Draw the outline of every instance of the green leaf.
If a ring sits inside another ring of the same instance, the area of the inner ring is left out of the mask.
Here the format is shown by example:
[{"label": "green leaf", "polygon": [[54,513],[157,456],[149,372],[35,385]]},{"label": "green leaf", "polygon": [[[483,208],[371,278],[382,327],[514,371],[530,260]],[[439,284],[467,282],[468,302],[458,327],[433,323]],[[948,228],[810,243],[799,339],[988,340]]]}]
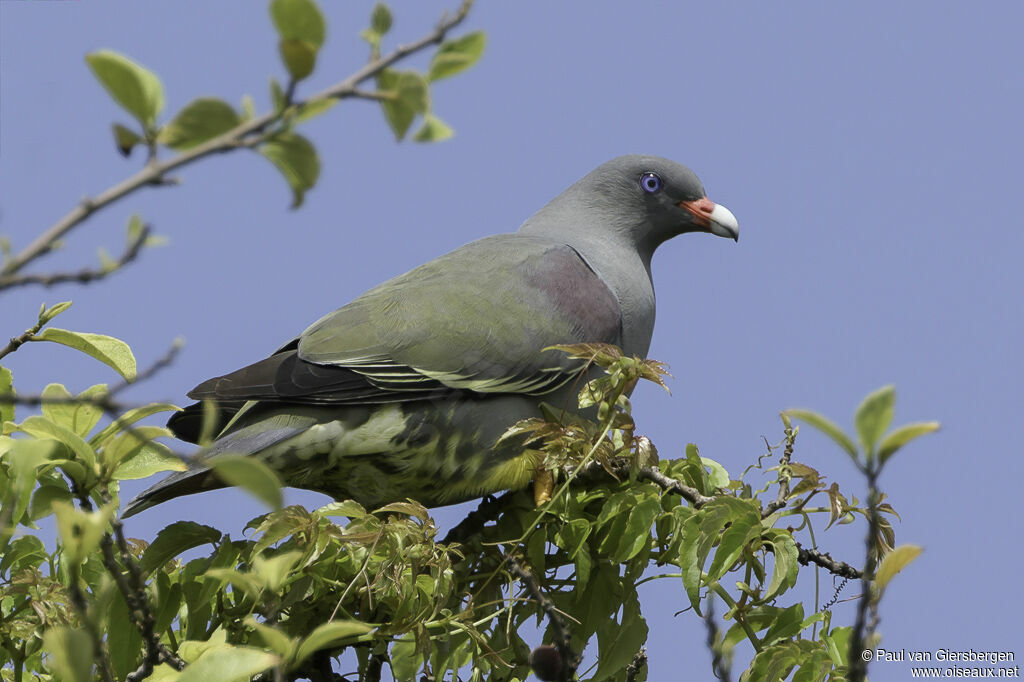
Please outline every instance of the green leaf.
[{"label": "green leaf", "polygon": [[271,649],[276,653],[284,660],[290,660],[294,655],[297,648],[297,642],[279,629],[267,625],[256,621],[253,616],[249,616],[245,622],[248,626],[253,628],[258,634],[263,641],[266,647]]},{"label": "green leaf", "polygon": [[454,135],[454,131],[443,121],[435,115],[429,113],[424,116],[424,120],[422,125],[414,135],[413,139],[417,142],[425,143],[432,142],[438,142],[449,139]]},{"label": "green leaf", "polygon": [[373,627],[364,623],[356,621],[349,621],[338,620],[318,625],[300,644],[294,662],[298,664],[317,651],[325,648],[337,646],[350,639],[371,631]]},{"label": "green leaf", "polygon": [[172,471],[184,471],[188,469],[187,464],[177,456],[167,447],[159,443],[150,442],[140,446],[130,458],[118,464],[112,474],[113,480],[135,480],[149,477],[157,473]]},{"label": "green leaf", "polygon": [[276,473],[265,464],[257,459],[242,455],[234,455],[230,454],[219,456],[210,460],[207,464],[215,471],[216,475],[230,485],[242,488],[270,507],[276,510],[283,506],[282,485]]},{"label": "green leaf", "polygon": [[272,106],[275,113],[278,113],[284,109],[287,104],[285,100],[285,94],[283,89],[279,82],[274,78],[270,78],[270,94]]},{"label": "green leaf", "polygon": [[[0,397],[14,395],[13,382],[13,377],[11,371],[5,367],[0,367]],[[15,406],[13,402],[5,402],[0,399],[0,424],[6,421],[14,421],[15,417]]]},{"label": "green leaf", "polygon": [[120,680],[126,679],[127,675],[138,667],[141,652],[143,648],[141,636],[134,624],[130,612],[123,595],[117,590],[107,609],[107,645],[111,661],[115,674],[115,679]]},{"label": "green leaf", "polygon": [[893,577],[920,555],[923,551],[922,547],[914,545],[900,545],[884,556],[876,572],[874,586],[879,596]]},{"label": "green leaf", "polygon": [[799,552],[792,534],[783,529],[771,529],[765,533],[765,539],[771,547],[774,557],[774,567],[772,577],[762,596],[762,601],[770,601],[788,589],[796,585],[799,567],[798,560]]},{"label": "green leaf", "polygon": [[[4,491],[2,502],[5,510],[14,509],[10,514],[9,523],[13,525],[19,523],[28,509],[32,493],[36,484],[37,472],[49,462],[56,452],[58,447],[57,442],[52,440],[20,439],[5,438],[2,443],[7,446],[2,458],[8,463],[10,476],[9,489]],[[0,527],[0,538],[9,539],[12,529]]]},{"label": "green leaf", "polygon": [[59,425],[42,416],[35,415],[27,418],[19,425],[18,429],[38,439],[52,439],[66,446],[75,456],[81,462],[90,469],[94,468],[96,463],[96,453],[80,436],[69,429]]},{"label": "green leaf", "polygon": [[253,573],[262,578],[267,588],[274,592],[279,591],[284,584],[290,572],[302,556],[302,552],[297,550],[279,554],[269,558],[261,556],[255,556],[253,563]]},{"label": "green leaf", "polygon": [[379,36],[383,36],[391,29],[393,21],[392,14],[388,6],[382,3],[377,3],[373,8],[371,15],[371,29]]},{"label": "green leaf", "polygon": [[115,123],[112,128],[116,146],[118,150],[124,157],[128,157],[134,147],[144,142],[144,138],[136,132],[123,125]]},{"label": "green leaf", "polygon": [[569,522],[561,524],[557,529],[554,540],[557,545],[565,552],[570,560],[575,560],[577,555],[591,531],[591,524],[587,519],[579,518],[575,518]]},{"label": "green leaf", "polygon": [[298,39],[280,39],[279,44],[279,54],[288,71],[290,76],[295,82],[307,78],[313,71],[315,67],[317,54],[317,47],[311,42]]},{"label": "green leaf", "polygon": [[221,682],[247,682],[253,676],[278,664],[280,659],[274,655],[256,648],[221,645],[207,650],[182,671],[176,682],[210,682],[214,680]]},{"label": "green leaf", "polygon": [[386,68],[377,75],[378,88],[382,91],[391,93],[394,97],[390,99],[382,100],[381,104],[387,121],[398,140],[403,139],[416,115],[429,110],[429,85],[420,73],[412,71],[397,71]]},{"label": "green leaf", "polygon": [[893,386],[888,385],[868,395],[858,408],[855,414],[855,425],[860,442],[869,459],[873,458],[876,444],[892,423],[895,395]]},{"label": "green leaf", "polygon": [[599,649],[598,668],[593,680],[599,680],[610,678],[619,678],[619,675],[632,660],[647,638],[648,627],[642,615],[634,593],[624,605],[621,625],[613,620],[606,621],[597,631]]},{"label": "green leaf", "polygon": [[322,14],[316,3],[311,0],[272,0],[270,7],[271,17],[280,37],[286,39],[293,39],[306,41],[318,48],[324,43],[326,29],[324,19]]},{"label": "green leaf", "polygon": [[809,657],[804,659],[796,673],[793,674],[792,682],[818,682],[827,679],[828,673],[832,671],[833,666],[828,653],[825,649],[819,649],[812,652]]},{"label": "green leaf", "polygon": [[38,320],[41,326],[47,324],[60,314],[64,312],[71,307],[72,303],[70,300],[56,304],[50,308],[46,308],[45,303],[41,306],[41,308]]},{"label": "green leaf", "polygon": [[31,521],[36,521],[53,513],[52,505],[56,501],[71,502],[73,498],[66,485],[62,487],[55,485],[41,485],[33,492],[29,506],[29,517]]},{"label": "green leaf", "polygon": [[475,31],[467,34],[457,39],[445,41],[433,56],[428,72],[427,80],[434,81],[449,77],[467,69],[479,59],[483,52],[486,42],[485,34],[481,31]]},{"label": "green leaf", "polygon": [[93,650],[91,638],[84,630],[59,626],[46,630],[43,636],[43,647],[50,655],[50,669],[56,678],[64,682],[90,682],[92,678]]},{"label": "green leaf", "polygon": [[[44,390],[42,394],[44,401],[41,408],[44,417],[62,427],[66,428],[83,437],[87,435],[101,418],[103,412],[101,407],[87,402],[70,402],[73,397],[62,384],[49,384]],[[104,384],[93,386],[79,394],[76,398],[85,401],[97,398],[106,394],[108,387]],[[58,402],[47,402],[55,399]]]},{"label": "green leaf", "polygon": [[49,555],[44,544],[37,537],[30,535],[25,535],[11,542],[8,546],[0,555],[0,576],[9,576],[28,568],[36,568],[42,565],[48,559]]},{"label": "green leaf", "polygon": [[291,208],[298,208],[303,202],[305,193],[315,185],[320,173],[320,163],[314,146],[303,136],[291,132],[279,134],[258,148],[262,154],[275,165],[284,176],[293,192],[293,201]]},{"label": "green leaf", "polygon": [[704,457],[700,457],[701,463],[710,470],[708,483],[710,487],[714,489],[721,488],[727,488],[730,482],[730,478],[726,469],[719,463],[709,458]]},{"label": "green leaf", "polygon": [[894,430],[886,436],[880,445],[878,454],[880,462],[883,463],[897,451],[916,438],[939,430],[940,426],[939,422],[933,421],[908,424]]},{"label": "green leaf", "polygon": [[762,645],[770,645],[779,641],[789,640],[801,632],[804,618],[804,612],[802,603],[797,603],[789,607],[778,611],[773,621],[762,639]]},{"label": "green leaf", "polygon": [[193,100],[180,111],[161,131],[157,141],[175,150],[189,149],[225,133],[241,124],[240,116],[229,103],[216,98],[205,97]]},{"label": "green leaf", "polygon": [[153,425],[145,425],[127,430],[108,442],[100,453],[103,464],[108,468],[116,467],[124,461],[128,461],[146,449],[163,450],[163,454],[170,454],[166,447],[153,441],[154,439],[164,437],[168,438],[173,437],[173,433],[167,428]]},{"label": "green leaf", "polygon": [[242,112],[241,117],[243,121],[248,121],[255,118],[256,112],[255,104],[253,98],[247,94],[241,98],[241,106]]},{"label": "green leaf", "polygon": [[353,500],[346,500],[339,502],[333,502],[316,509],[315,513],[322,516],[341,516],[355,518],[360,518],[367,515],[365,508],[361,505]]},{"label": "green leaf", "polygon": [[158,77],[152,72],[120,54],[109,50],[101,50],[86,55],[86,60],[96,77],[116,102],[135,117],[147,130],[153,127],[156,117],[163,108],[164,100],[163,87]]},{"label": "green leaf", "polygon": [[109,439],[142,419],[157,413],[171,411],[180,411],[180,408],[168,403],[154,403],[132,409],[126,412],[91,438],[88,443],[97,449],[104,446]]},{"label": "green leaf", "polygon": [[844,449],[854,462],[859,465],[857,449],[852,441],[834,422],[815,412],[803,409],[789,409],[784,412],[789,417],[803,421],[825,434]]},{"label": "green leaf", "polygon": [[413,501],[408,502],[395,502],[376,509],[373,513],[397,513],[404,514],[415,517],[421,521],[426,522],[429,518],[429,512],[422,504]]},{"label": "green leaf", "polygon": [[760,515],[750,504],[729,498],[720,498],[724,500],[731,500],[727,503],[730,508],[730,525],[721,535],[719,545],[711,565],[707,571],[709,580],[716,580],[723,576],[738,559],[747,543],[760,535],[761,531],[761,520]]},{"label": "green leaf", "polygon": [[65,556],[72,565],[80,565],[88,555],[98,548],[101,539],[113,514],[113,504],[105,505],[99,509],[91,512],[81,511],[70,503],[57,501],[53,503],[53,509],[56,516],[57,526]]},{"label": "green leaf", "polygon": [[646,497],[630,510],[627,523],[615,551],[611,557],[613,561],[624,562],[637,555],[650,541],[650,532],[655,519],[661,512],[661,503],[659,497],[653,496]]},{"label": "green leaf", "polygon": [[198,546],[217,543],[223,535],[215,528],[188,521],[181,521],[172,524],[159,531],[153,542],[145,550],[139,565],[144,575],[148,575],[181,553]]},{"label": "green leaf", "polygon": [[415,639],[410,633],[392,645],[390,655],[391,668],[395,679],[406,680],[414,679],[419,670],[423,667],[423,658],[417,650]]},{"label": "green leaf", "polygon": [[308,121],[330,110],[337,104],[339,100],[332,98],[325,98],[323,99],[316,99],[309,101],[300,107],[298,107],[293,119],[294,123],[300,123]]},{"label": "green leaf", "polygon": [[48,341],[64,345],[75,349],[87,354],[111,367],[128,381],[134,380],[137,371],[135,359],[129,346],[124,342],[112,337],[99,334],[76,332],[51,327],[44,330],[33,338],[34,341]]}]

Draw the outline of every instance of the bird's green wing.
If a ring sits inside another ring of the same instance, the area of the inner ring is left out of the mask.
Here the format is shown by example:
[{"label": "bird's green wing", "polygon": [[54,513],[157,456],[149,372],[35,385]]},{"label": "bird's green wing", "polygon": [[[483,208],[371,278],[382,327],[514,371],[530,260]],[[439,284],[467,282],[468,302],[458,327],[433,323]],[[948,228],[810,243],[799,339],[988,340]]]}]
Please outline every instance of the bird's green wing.
[{"label": "bird's green wing", "polygon": [[616,297],[573,248],[544,239],[512,235],[501,235],[477,241],[387,282],[316,322],[298,338],[298,358],[314,364],[347,368],[366,377],[374,385],[390,391],[419,390],[431,384],[480,392],[546,393],[565,382],[579,366],[557,351],[544,351],[549,345],[579,342],[620,343],[621,315]]}]

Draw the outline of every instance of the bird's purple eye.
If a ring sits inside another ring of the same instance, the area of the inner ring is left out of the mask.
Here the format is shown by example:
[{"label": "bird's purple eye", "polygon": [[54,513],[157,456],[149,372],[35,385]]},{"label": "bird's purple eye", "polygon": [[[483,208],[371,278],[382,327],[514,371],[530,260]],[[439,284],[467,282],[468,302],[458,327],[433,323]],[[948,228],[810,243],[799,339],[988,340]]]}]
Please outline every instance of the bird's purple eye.
[{"label": "bird's purple eye", "polygon": [[656,174],[652,172],[647,172],[640,177],[640,184],[643,190],[648,193],[655,193],[661,190],[662,186],[662,179]]}]

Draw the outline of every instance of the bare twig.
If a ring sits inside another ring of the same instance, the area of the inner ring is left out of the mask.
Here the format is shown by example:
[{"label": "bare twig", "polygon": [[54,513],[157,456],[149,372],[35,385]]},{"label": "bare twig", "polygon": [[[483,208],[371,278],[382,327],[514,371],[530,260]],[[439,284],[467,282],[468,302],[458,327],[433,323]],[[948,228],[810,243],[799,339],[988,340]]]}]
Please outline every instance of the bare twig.
[{"label": "bare twig", "polygon": [[474,511],[470,513],[447,533],[441,543],[445,545],[455,543],[463,544],[480,533],[488,522],[496,520],[505,509],[507,501],[519,491],[507,491],[498,497],[486,496]]},{"label": "bare twig", "polygon": [[730,682],[731,677],[729,664],[723,655],[720,629],[714,615],[713,600],[709,599],[707,609],[704,615],[704,620],[707,632],[706,646],[712,654],[712,671],[716,678],[722,682]]},{"label": "bare twig", "polygon": [[104,278],[118,271],[128,264],[137,259],[146,240],[151,234],[150,226],[144,226],[137,236],[132,240],[119,258],[107,267],[96,269],[85,268],[76,272],[61,272],[45,274],[32,274],[20,275],[16,274],[0,276],[0,290],[22,286],[36,284],[47,287],[66,282],[73,282],[85,284]]},{"label": "bare twig", "polygon": [[31,340],[42,328],[47,322],[43,320],[41,320],[34,325],[19,336],[11,338],[6,346],[0,349],[0,359],[14,352],[24,344]]},{"label": "bare twig", "polygon": [[[46,230],[0,269],[0,275],[15,275],[27,265],[53,249],[57,241],[96,212],[109,206],[142,187],[163,184],[167,173],[213,154],[226,152],[246,146],[250,136],[258,135],[285,115],[287,109],[251,119],[227,132],[162,162],[153,161],[132,176],[93,197],[86,199]],[[366,96],[358,86],[398,61],[431,45],[442,42],[448,33],[465,19],[474,0],[465,0],[453,15],[444,17],[435,28],[418,40],[398,47],[388,54],[372,60],[347,78],[307,99],[294,102],[289,109],[329,99],[341,99]]]},{"label": "bare twig", "polygon": [[571,646],[571,637],[563,618],[549,598],[544,594],[533,574],[522,565],[513,555],[509,554],[505,558],[510,570],[523,584],[526,590],[537,602],[548,618],[555,635],[555,645],[560,653],[562,665],[560,682],[568,682],[572,680],[581,661],[581,656],[574,651]]},{"label": "bare twig", "polygon": [[657,469],[652,467],[643,467],[638,472],[638,478],[642,480],[648,480],[663,488],[667,492],[673,492],[680,495],[689,502],[695,508],[699,508],[712,501],[715,498],[702,495],[699,491],[676,480],[667,476]]},{"label": "bare twig", "polygon": [[641,647],[634,657],[630,664],[626,667],[626,682],[634,682],[647,664],[647,656],[645,647]]},{"label": "bare twig", "polygon": [[[679,494],[695,508],[700,508],[715,498],[705,496],[696,489],[686,485],[680,481],[664,474],[655,467],[643,467],[636,470],[637,479],[649,481],[657,485],[667,492]],[[576,479],[582,482],[612,476],[618,479],[628,477],[630,470],[629,464],[623,460],[613,460],[610,472],[601,462],[590,462],[576,474]]]},{"label": "bare twig", "polygon": [[779,491],[776,499],[768,504],[762,513],[762,518],[766,518],[787,505],[790,489],[790,477],[789,466],[795,443],[796,430],[789,426],[785,430],[785,447],[783,455],[780,459],[778,481]]},{"label": "bare twig", "polygon": [[802,565],[806,566],[813,563],[827,570],[831,573],[838,576],[851,579],[860,579],[862,576],[862,572],[851,566],[843,562],[834,560],[829,554],[820,552],[812,549],[805,549],[800,543],[796,543],[798,550],[798,562]]}]

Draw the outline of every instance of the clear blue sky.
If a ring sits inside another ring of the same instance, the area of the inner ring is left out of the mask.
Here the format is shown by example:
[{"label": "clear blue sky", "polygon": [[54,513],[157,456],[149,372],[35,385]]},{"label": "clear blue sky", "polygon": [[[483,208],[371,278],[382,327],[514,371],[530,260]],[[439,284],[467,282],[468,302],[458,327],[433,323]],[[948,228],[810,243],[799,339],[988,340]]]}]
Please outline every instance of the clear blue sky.
[{"label": "clear blue sky", "polygon": [[[779,409],[810,406],[849,426],[853,409],[866,392],[890,382],[898,385],[897,422],[941,419],[943,431],[909,447],[889,466],[882,484],[902,518],[896,540],[924,545],[926,553],[896,580],[884,604],[881,631],[887,648],[1011,650],[1019,644],[1021,422],[1023,234],[1019,212],[1024,4],[993,2],[732,3],[483,2],[466,25],[487,30],[489,46],[477,68],[436,86],[433,108],[457,130],[454,140],[434,146],[395,143],[374,103],[349,101],[305,128],[323,157],[322,179],[299,212],[288,211],[289,191],[269,163],[243,153],[209,159],[182,172],[182,187],[146,190],[93,218],[68,239],[69,252],[39,263],[48,267],[78,265],[100,245],[119,251],[125,220],[136,210],[172,241],[123,273],[91,288],[31,289],[3,295],[0,337],[17,334],[32,322],[40,301],[76,300],[61,326],[123,337],[147,365],[179,334],[189,343],[175,366],[127,397],[181,401],[194,384],[261,358],[325,313],[381,281],[478,237],[511,230],[563,188],[608,158],[631,151],[663,155],[690,165],[703,179],[711,198],[730,207],[742,224],[740,243],[691,234],[664,245],[653,263],[660,310],[651,356],[671,364],[673,396],[645,387],[634,399],[640,428],[671,458],[692,441],[736,474],[780,436]],[[121,160],[110,141],[109,124],[127,118],[91,78],[82,55],[101,46],[117,49],[156,71],[165,82],[169,114],[196,96],[214,94],[236,102],[247,92],[266,110],[268,75],[282,76],[264,3],[251,0],[24,2],[0,1],[0,231],[21,247],[85,195],[97,193],[135,170],[140,159]],[[690,614],[671,616],[685,605],[681,586],[671,581],[649,592],[651,679],[709,678],[702,624]],[[130,520],[129,533],[144,538],[179,517],[211,522],[236,533],[261,508],[237,492],[186,498]],[[365,51],[354,35],[366,22],[371,2],[328,2],[329,38],[306,94],[338,80],[361,64]],[[10,358],[17,384],[25,392],[59,379],[78,389],[115,377],[59,348],[33,344]],[[805,430],[795,455],[861,498],[863,487],[837,448]],[[445,5],[434,1],[396,3],[393,42],[420,37]],[[863,525],[817,535],[821,548],[859,561]],[[907,667],[875,665],[872,680],[906,679]],[[317,505],[323,497],[296,492],[288,500]]]}]

